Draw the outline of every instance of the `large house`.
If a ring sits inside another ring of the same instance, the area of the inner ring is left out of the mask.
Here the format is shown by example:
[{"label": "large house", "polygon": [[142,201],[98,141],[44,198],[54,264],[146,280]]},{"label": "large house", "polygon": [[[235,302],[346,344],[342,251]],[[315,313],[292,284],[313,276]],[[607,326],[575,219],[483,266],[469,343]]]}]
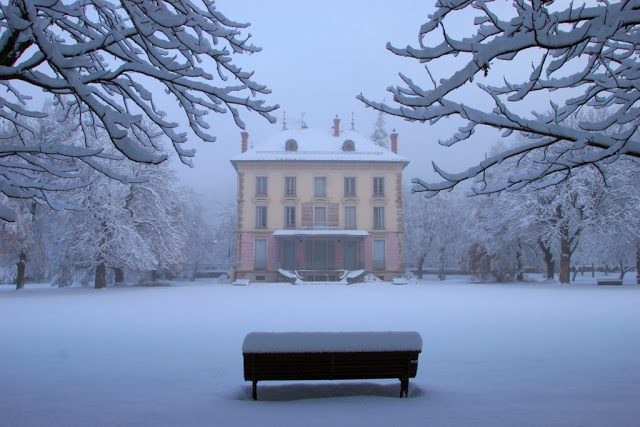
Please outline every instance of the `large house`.
[{"label": "large house", "polygon": [[248,133],[242,132],[242,153],[230,160],[237,172],[238,198],[236,278],[254,281],[355,281],[367,271],[387,281],[404,274],[403,252],[402,173],[409,161],[397,154],[397,132],[390,135],[391,150],[378,146],[354,130],[340,130],[340,120],[336,118],[332,129],[322,130],[306,129],[284,130],[271,139],[248,149]]}]

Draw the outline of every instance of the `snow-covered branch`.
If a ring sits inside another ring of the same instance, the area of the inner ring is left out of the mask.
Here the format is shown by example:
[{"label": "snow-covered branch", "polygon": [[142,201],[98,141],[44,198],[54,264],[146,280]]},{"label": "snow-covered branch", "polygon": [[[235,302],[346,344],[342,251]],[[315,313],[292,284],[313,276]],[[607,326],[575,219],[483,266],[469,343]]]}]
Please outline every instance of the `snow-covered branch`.
[{"label": "snow-covered branch", "polygon": [[[402,48],[387,46],[394,54],[429,63],[428,76],[434,87],[426,90],[409,77],[401,75],[404,85],[389,88],[396,104],[378,103],[359,94],[358,99],[377,110],[413,121],[434,123],[443,118],[456,116],[470,123],[440,144],[450,145],[472,138],[474,126],[485,126],[503,130],[506,136],[515,131],[536,139],[530,144],[494,156],[465,171],[451,174],[434,167],[445,181],[436,184],[414,179],[414,191],[436,192],[454,187],[460,182],[477,177],[486,180],[485,171],[507,159],[520,159],[532,151],[537,151],[536,167],[521,171],[516,168],[506,181],[479,187],[476,192],[485,194],[535,183],[539,186],[552,185],[567,176],[571,170],[588,165],[614,161],[622,157],[640,158],[640,136],[636,133],[640,122],[640,0],[616,2],[600,2],[592,6],[570,4],[564,11],[553,2],[516,0],[510,8],[482,0],[439,0],[436,11],[420,29],[418,46]],[[453,23],[470,12],[475,14],[473,35],[456,39],[447,29],[447,22]],[[436,84],[431,73],[433,67],[460,54],[467,61]],[[601,121],[585,121],[573,127],[566,119],[588,110],[606,111]],[[532,62],[532,70],[518,82],[518,74],[500,69],[509,63],[523,65]],[[473,87],[480,88],[486,97],[471,96],[460,97]],[[549,107],[533,107],[543,98],[549,100]],[[500,85],[473,82],[474,80],[501,81]],[[486,110],[487,100],[495,104],[494,110]],[[453,99],[466,99],[464,104]],[[432,42],[439,37],[441,43]]]},{"label": "snow-covered branch", "polygon": [[[169,154],[148,138],[139,137],[146,133],[144,123],[161,130],[155,137],[166,137],[183,163],[190,164],[196,150],[182,148],[188,138],[174,111],[163,111],[168,99],[183,116],[183,120],[201,140],[215,141],[207,113],[231,114],[238,127],[245,127],[239,113],[240,107],[258,114],[274,123],[275,119],[270,113],[278,107],[268,105],[259,97],[271,92],[265,86],[254,81],[253,75],[234,64],[231,54],[249,54],[261,51],[241,32],[249,25],[231,21],[216,9],[214,2],[207,0],[52,0],[5,0],[0,3],[0,100],[0,118],[12,123],[18,133],[33,132],[33,125],[23,118],[43,119],[43,114],[30,104],[29,91],[42,90],[55,96],[65,108],[65,117],[73,117],[82,127],[85,116],[92,116],[93,125],[105,130],[115,149],[125,157],[136,162],[155,164],[163,162]],[[36,139],[23,147],[0,144],[0,156],[5,157],[22,151],[43,153],[50,156],[64,149],[66,158],[82,157],[84,163],[105,173],[104,164],[90,160],[100,154],[63,143],[49,145]],[[14,182],[13,171],[2,168],[0,172],[0,187],[22,188],[23,182]],[[6,128],[10,134],[0,133],[0,141],[17,133],[14,129]],[[27,191],[21,197],[32,197]],[[117,178],[115,172],[107,175]]]}]

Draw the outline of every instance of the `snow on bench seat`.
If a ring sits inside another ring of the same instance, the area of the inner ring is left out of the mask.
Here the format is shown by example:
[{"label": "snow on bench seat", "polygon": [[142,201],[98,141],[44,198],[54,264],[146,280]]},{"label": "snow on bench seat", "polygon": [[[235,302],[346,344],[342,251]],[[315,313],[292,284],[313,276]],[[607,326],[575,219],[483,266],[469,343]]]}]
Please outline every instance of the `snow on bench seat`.
[{"label": "snow on bench seat", "polygon": [[422,339],[418,332],[394,332],[251,332],[245,338],[243,344],[243,353],[311,353],[334,352],[374,352],[397,351],[422,351]]}]

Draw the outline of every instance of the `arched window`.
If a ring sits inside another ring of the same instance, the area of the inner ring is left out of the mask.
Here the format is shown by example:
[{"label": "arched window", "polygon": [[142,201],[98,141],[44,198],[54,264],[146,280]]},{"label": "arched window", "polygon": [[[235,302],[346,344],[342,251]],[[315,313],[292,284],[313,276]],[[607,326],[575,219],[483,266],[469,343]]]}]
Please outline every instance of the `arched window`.
[{"label": "arched window", "polygon": [[286,141],[285,146],[285,150],[288,151],[297,151],[298,149],[297,141],[293,139],[290,139]]},{"label": "arched window", "polygon": [[345,151],[355,151],[355,145],[354,141],[350,140],[345,140],[342,146],[342,150]]}]

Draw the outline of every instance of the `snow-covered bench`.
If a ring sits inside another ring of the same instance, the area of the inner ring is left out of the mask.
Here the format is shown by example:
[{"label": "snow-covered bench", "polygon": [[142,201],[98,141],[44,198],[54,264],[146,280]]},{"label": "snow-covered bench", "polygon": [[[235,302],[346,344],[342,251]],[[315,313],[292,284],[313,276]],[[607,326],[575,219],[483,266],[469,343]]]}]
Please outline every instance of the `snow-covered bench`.
[{"label": "snow-covered bench", "polygon": [[252,398],[257,401],[257,381],[274,380],[333,380],[398,378],[401,383],[400,397],[408,395],[409,378],[415,378],[417,372],[418,356],[422,349],[422,339],[418,332],[288,332],[284,333],[264,332],[253,332],[246,336],[243,343],[244,373],[245,380],[253,382]]}]

